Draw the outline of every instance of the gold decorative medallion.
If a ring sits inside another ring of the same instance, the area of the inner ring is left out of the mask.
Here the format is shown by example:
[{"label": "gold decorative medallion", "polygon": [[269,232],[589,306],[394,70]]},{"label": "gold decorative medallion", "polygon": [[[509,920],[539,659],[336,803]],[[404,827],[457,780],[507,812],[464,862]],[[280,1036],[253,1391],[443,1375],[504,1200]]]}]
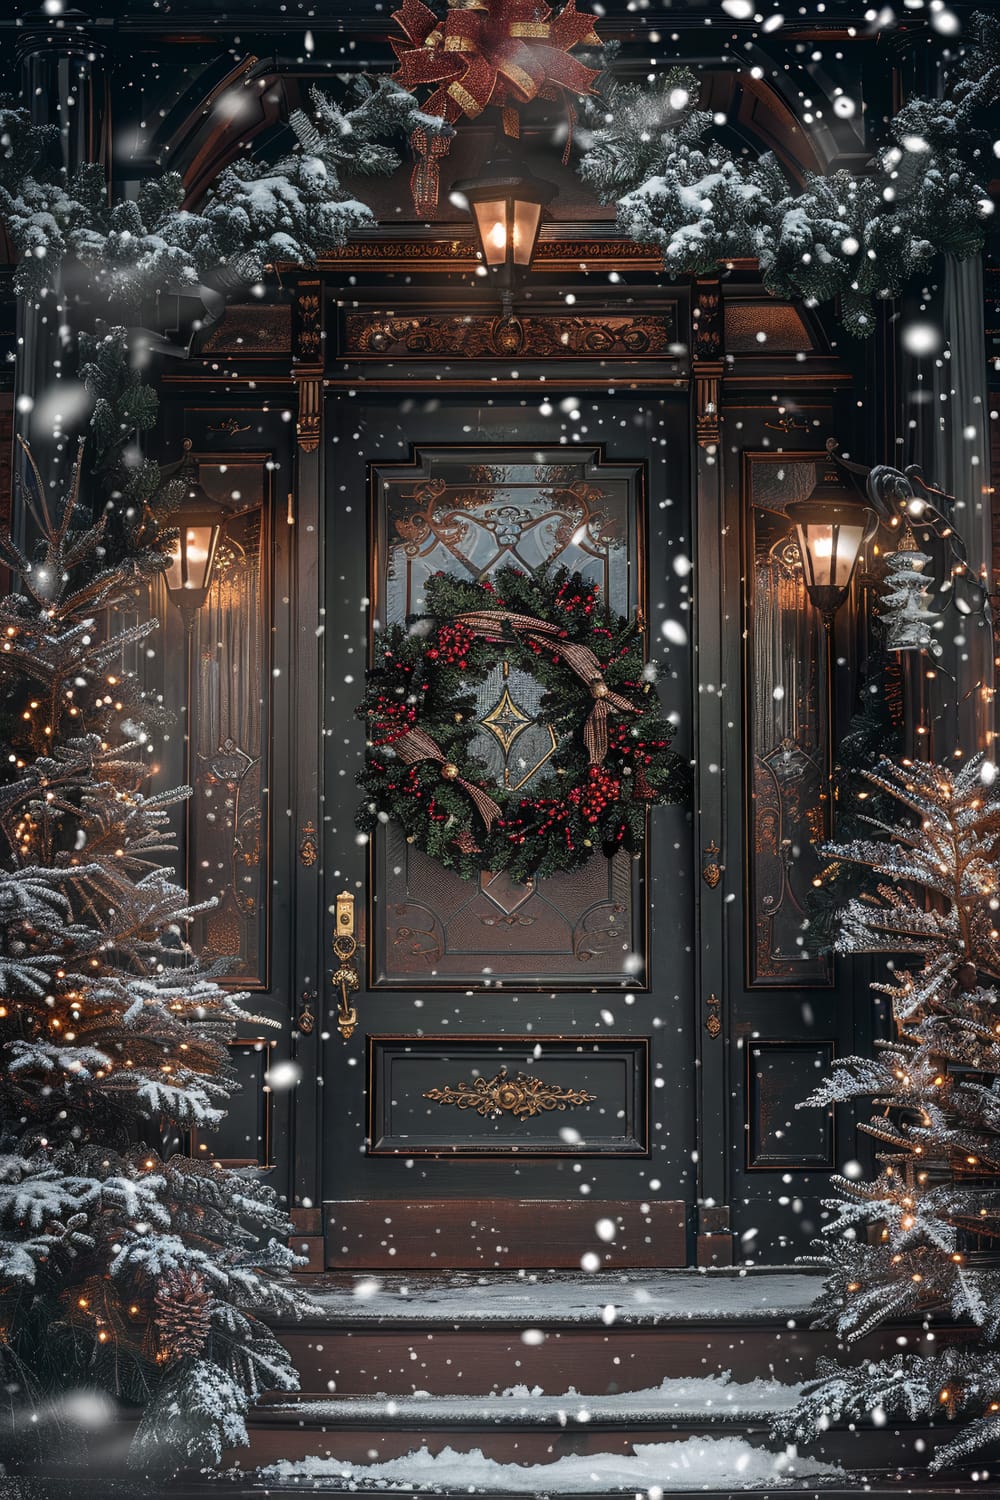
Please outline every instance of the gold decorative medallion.
[{"label": "gold decorative medallion", "polygon": [[720,1015],[721,1002],[718,996],[713,993],[708,996],[706,1003],[709,1012],[705,1021],[705,1028],[713,1040],[717,1038],[721,1032],[722,1026]]},{"label": "gold decorative medallion", "polygon": [[520,1119],[555,1110],[561,1111],[594,1101],[596,1096],[583,1090],[566,1089],[520,1072],[512,1079],[504,1068],[489,1079],[477,1078],[471,1085],[464,1082],[454,1086],[447,1085],[427,1091],[423,1097],[442,1104],[454,1105],[463,1110],[472,1109],[484,1118],[509,1113]]}]

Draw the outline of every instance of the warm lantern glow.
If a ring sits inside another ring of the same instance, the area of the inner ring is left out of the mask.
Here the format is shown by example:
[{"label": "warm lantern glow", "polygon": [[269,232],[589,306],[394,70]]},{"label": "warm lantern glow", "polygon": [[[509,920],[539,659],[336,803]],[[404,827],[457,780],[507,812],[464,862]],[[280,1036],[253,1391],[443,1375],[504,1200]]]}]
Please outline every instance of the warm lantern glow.
[{"label": "warm lantern glow", "polygon": [[873,513],[862,506],[849,488],[832,456],[830,452],[821,467],[819,481],[808,499],[792,503],[786,507],[786,514],[795,527],[806,588],[813,603],[829,621],[846,598],[863,545],[874,533],[877,523]]},{"label": "warm lantern glow", "polygon": [[503,152],[488,168],[482,178],[456,184],[456,189],[465,196],[473,214],[484,262],[491,270],[504,273],[504,281],[509,290],[515,268],[526,269],[531,263],[540,227],[542,208],[554,194],[554,186],[525,172],[508,152]]},{"label": "warm lantern glow", "polygon": [[218,540],[220,527],[206,524],[183,526],[175,543],[166,576],[167,589],[172,593],[181,590],[206,591]]},{"label": "warm lantern glow", "polygon": [[194,613],[205,601],[209,592],[221,531],[228,512],[205,492],[198,479],[196,462],[192,457],[190,440],[185,440],[185,477],[187,481],[187,494],[180,508],[178,531],[165,576],[165,583],[171,600],[192,620]]}]

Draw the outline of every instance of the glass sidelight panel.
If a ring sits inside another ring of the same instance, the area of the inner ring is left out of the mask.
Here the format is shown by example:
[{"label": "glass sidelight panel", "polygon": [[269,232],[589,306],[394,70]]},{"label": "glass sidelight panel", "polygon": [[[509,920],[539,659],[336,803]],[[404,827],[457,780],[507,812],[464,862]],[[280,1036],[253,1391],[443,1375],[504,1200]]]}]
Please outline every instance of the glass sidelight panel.
[{"label": "glass sidelight panel", "polygon": [[201,463],[199,478],[205,490],[224,503],[241,509],[222,528],[211,589],[205,604],[197,613],[191,640],[190,674],[191,798],[188,826],[188,887],[195,902],[214,897],[216,905],[193,921],[190,940],[205,960],[225,959],[223,982],[265,988],[268,982],[268,849],[270,830],[266,804],[270,726],[270,613],[267,554],[266,471],[263,462]]},{"label": "glass sidelight panel", "polygon": [[[425,582],[440,570],[477,581],[508,565],[530,573],[566,566],[598,584],[616,614],[643,608],[643,472],[640,464],[604,464],[595,446],[550,452],[497,447],[421,448],[413,463],[372,465],[373,599],[375,619],[389,625],[421,611]],[[464,881],[409,845],[390,821],[374,850],[373,983],[387,987],[496,986],[504,982],[551,988],[645,986],[645,923],[641,914],[642,864],[623,854],[610,861],[596,857],[578,871],[518,885],[503,874],[482,873],[477,882]],[[506,788],[527,787],[543,770],[556,745],[550,730],[539,722],[541,691],[532,677],[515,663],[501,663],[478,690],[477,753]]]},{"label": "glass sidelight panel", "polygon": [[745,472],[746,616],[744,671],[745,741],[748,805],[748,984],[753,987],[827,986],[833,982],[832,958],[810,952],[803,939],[804,899],[820,866],[814,846],[827,835],[825,726],[829,717],[823,666],[825,659],[821,622],[807,595],[794,529],[783,513],[787,503],[806,498],[816,483],[816,462],[806,457],[747,455]]}]

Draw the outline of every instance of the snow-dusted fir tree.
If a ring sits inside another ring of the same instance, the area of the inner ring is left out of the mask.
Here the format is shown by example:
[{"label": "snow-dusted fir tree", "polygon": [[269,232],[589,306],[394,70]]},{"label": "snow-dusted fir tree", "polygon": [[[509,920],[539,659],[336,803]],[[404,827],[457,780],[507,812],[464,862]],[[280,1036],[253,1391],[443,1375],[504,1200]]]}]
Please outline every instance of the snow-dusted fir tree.
[{"label": "snow-dusted fir tree", "polygon": [[886,572],[879,608],[886,649],[892,651],[925,650],[939,656],[942,647],[933,634],[941,624],[941,618],[929,605],[933,577],[924,570],[933,560],[919,549],[911,527],[906,524],[897,547],[886,559]]},{"label": "snow-dusted fir tree", "polygon": [[[244,1014],[240,1000],[198,972],[184,941],[189,899],[164,866],[173,849],[168,813],[187,792],[150,794],[141,688],[126,663],[129,651],[156,623],[119,627],[120,611],[133,610],[149,576],[162,566],[169,533],[159,528],[148,483],[135,480],[141,502],[113,543],[108,515],[81,504],[79,459],[66,497],[54,503],[29,456],[23,501],[39,541],[27,556],[8,539],[1,546],[17,586],[0,604],[0,682],[6,779],[0,793],[0,1360],[8,1424],[1,1434],[8,1461],[24,1456],[29,1413],[41,1397],[95,1386],[145,1407],[132,1453],[136,1464],[166,1468],[214,1461],[224,1446],[245,1441],[244,1412],[260,1389],[295,1387],[295,1370],[260,1314],[300,1307],[301,1297],[266,1272],[295,1263],[281,1237],[290,1231],[272,1190],[253,1176],[157,1149],[157,1142],[219,1121],[233,1088],[225,1043]],[[121,428],[122,403],[104,392],[109,422]]]},{"label": "snow-dusted fir tree", "polygon": [[850,1343],[891,1319],[950,1320],[975,1325],[976,1336],[933,1355],[903,1354],[850,1367],[823,1362],[796,1409],[780,1425],[785,1435],[805,1440],[833,1418],[865,1419],[875,1409],[904,1412],[912,1418],[945,1413],[963,1418],[965,1426],[935,1454],[934,1467],[946,1466],[1000,1437],[1000,1260],[970,1258],[970,1247],[995,1246],[1000,1239],[1000,926],[1000,793],[993,765],[979,756],[962,767],[883,760],[868,779],[904,809],[898,823],[873,821],[877,836],[828,848],[830,857],[864,866],[880,878],[873,892],[852,899],[843,912],[836,947],[845,954],[915,954],[921,966],[894,972],[891,982],[872,986],[891,999],[895,1034],[869,1058],[843,1058],[806,1103],[826,1109],[853,1100],[870,1100],[875,1113],[862,1129],[877,1142],[877,1174],[871,1179],[836,1176],[820,1253],[812,1260],[828,1273],[816,1308],[819,1326],[832,1327]]}]

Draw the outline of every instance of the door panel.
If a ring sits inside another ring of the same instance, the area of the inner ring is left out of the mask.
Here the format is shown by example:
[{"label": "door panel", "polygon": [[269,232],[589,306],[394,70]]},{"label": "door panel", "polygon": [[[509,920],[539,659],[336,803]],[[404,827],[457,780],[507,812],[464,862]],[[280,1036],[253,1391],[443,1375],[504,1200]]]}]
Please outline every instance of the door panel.
[{"label": "door panel", "polygon": [[[579,872],[517,885],[500,873],[465,882],[408,845],[390,821],[368,849],[354,827],[365,730],[354,712],[375,630],[420,609],[422,583],[439,568],[476,578],[507,562],[528,569],[565,563],[600,582],[618,612],[639,608],[657,625],[652,653],[662,657],[660,621],[674,620],[673,641],[684,640],[686,570],[669,565],[677,554],[689,555],[685,403],[679,399],[636,404],[633,398],[581,400],[579,441],[559,441],[560,424],[519,402],[331,400],[327,416],[333,449],[323,543],[327,561],[324,859],[325,905],[331,913],[342,889],[355,895],[361,944],[356,1033],[345,1043],[333,1024],[335,999],[327,987],[324,1035],[325,1185],[331,1256],[366,1260],[344,1200],[372,1204],[406,1197],[468,1201],[448,1214],[450,1265],[484,1264],[474,1202],[537,1200],[539,1214],[587,1227],[581,1252],[593,1244],[600,1203],[651,1204],[649,1214],[676,1227],[666,1237],[648,1233],[648,1264],[683,1261],[683,1239],[675,1232],[692,1200],[694,1009],[691,955],[693,912],[687,808],[655,809],[643,859],[595,857]],[[480,739],[500,783],[530,785],[552,747],[544,728],[531,722],[539,694],[527,674],[499,670],[480,692]],[[685,648],[675,645],[660,685],[665,707],[681,717],[678,746],[685,750],[690,684]],[[440,1264],[441,1238],[423,1247],[416,1231],[398,1265]]]},{"label": "door panel", "polygon": [[[422,445],[413,464],[372,464],[372,612],[381,625],[400,624],[423,607],[423,585],[438,571],[479,582],[504,565],[535,572],[566,566],[599,585],[617,614],[643,609],[645,523],[642,464],[606,464],[595,446],[532,452],[490,443],[465,448]],[[374,849],[372,982],[389,987],[481,984],[485,981],[575,989],[583,979],[607,986],[645,986],[644,873],[628,855],[591,860],[584,868],[542,881],[515,884],[502,872],[485,872],[472,884],[407,845],[398,827],[389,825]],[[553,732],[535,721],[542,692],[530,674],[500,663],[477,692],[479,721],[474,750],[505,788],[529,790],[557,745]]]}]

